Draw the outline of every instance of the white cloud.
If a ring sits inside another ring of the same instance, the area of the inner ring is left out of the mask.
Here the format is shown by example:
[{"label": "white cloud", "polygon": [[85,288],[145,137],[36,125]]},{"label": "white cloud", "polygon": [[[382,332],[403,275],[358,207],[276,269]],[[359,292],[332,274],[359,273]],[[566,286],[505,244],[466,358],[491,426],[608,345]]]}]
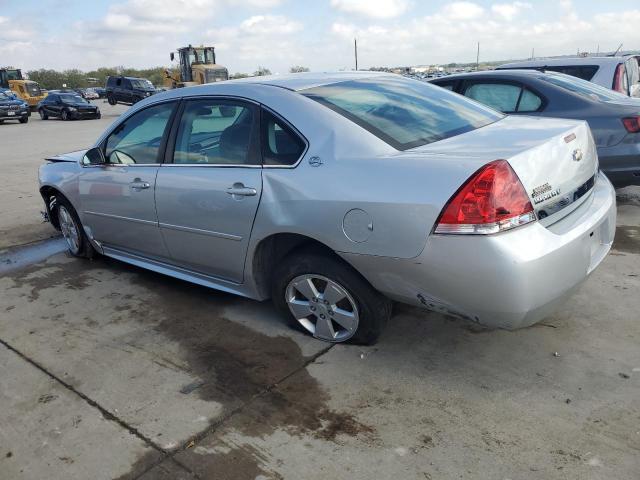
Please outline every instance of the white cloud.
[{"label": "white cloud", "polygon": [[331,0],[331,6],[345,13],[352,14],[356,14],[374,18],[380,18],[380,19],[397,17],[403,14],[407,10],[409,5],[407,0]]},{"label": "white cloud", "polygon": [[242,32],[249,35],[288,35],[296,32],[302,29],[302,24],[296,21],[291,20],[286,17],[279,15],[256,15],[245,20],[239,25]]},{"label": "white cloud", "polygon": [[513,20],[517,16],[524,10],[532,8],[532,4],[528,3],[516,1],[512,3],[494,4],[491,8],[492,12],[508,21]]},{"label": "white cloud", "polygon": [[445,16],[452,20],[471,20],[482,16],[485,10],[480,6],[471,2],[462,1],[460,2],[454,2],[445,6],[442,11]]}]

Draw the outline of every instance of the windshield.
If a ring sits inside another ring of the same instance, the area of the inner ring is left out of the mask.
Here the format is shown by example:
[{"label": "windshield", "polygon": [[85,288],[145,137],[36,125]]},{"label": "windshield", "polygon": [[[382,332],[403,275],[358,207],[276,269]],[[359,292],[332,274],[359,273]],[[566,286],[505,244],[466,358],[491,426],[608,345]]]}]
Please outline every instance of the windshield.
[{"label": "windshield", "polygon": [[227,69],[222,68],[218,69],[212,69],[210,68],[205,70],[205,79],[206,83],[211,83],[224,80],[228,80],[228,73]]},{"label": "windshield", "polygon": [[397,149],[404,150],[458,135],[485,126],[504,117],[501,113],[446,90],[426,83],[397,76],[388,76],[343,82],[302,90],[302,94],[343,115]]},{"label": "windshield", "polygon": [[131,85],[132,83],[133,88],[144,89],[154,89],[154,87],[152,83],[148,80],[142,79],[133,79],[135,80],[131,80]]},{"label": "windshield", "polygon": [[31,96],[40,96],[42,93],[39,84],[35,82],[26,82],[25,86],[28,92]]},{"label": "windshield", "polygon": [[560,74],[549,74],[542,76],[543,80],[588,98],[603,101],[617,101],[630,98],[625,95],[606,88],[588,81],[577,78],[572,76]]},{"label": "windshield", "polygon": [[15,96],[12,95],[5,92],[0,92],[0,101],[4,101],[11,100],[15,99]]},{"label": "windshield", "polygon": [[60,94],[60,99],[65,103],[84,104],[89,103],[79,95],[67,94]]}]

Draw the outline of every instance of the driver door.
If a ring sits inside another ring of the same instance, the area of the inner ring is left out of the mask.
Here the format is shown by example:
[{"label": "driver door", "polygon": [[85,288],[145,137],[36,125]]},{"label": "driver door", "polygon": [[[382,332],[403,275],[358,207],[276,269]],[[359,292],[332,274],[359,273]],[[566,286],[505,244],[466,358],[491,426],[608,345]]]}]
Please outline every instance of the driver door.
[{"label": "driver door", "polygon": [[168,257],[158,225],[155,204],[156,179],[177,102],[168,102],[148,107],[128,117],[116,127],[103,143],[107,163],[103,165],[85,165],[79,179],[79,191],[84,225],[90,229],[93,238],[105,246],[152,258],[163,259]]}]

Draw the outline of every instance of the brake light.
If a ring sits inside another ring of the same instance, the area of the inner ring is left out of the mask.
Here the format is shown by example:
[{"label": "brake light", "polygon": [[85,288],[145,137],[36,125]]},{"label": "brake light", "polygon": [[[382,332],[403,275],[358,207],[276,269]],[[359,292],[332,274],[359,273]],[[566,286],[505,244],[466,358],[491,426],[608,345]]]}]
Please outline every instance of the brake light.
[{"label": "brake light", "polygon": [[635,116],[637,117],[631,117],[623,118],[622,121],[626,129],[629,133],[636,133],[640,132],[640,116]]},{"label": "brake light", "polygon": [[624,86],[624,77],[625,73],[623,64],[619,64],[616,68],[614,76],[613,86],[613,90],[617,91],[623,94],[627,95],[627,92]]},{"label": "brake light", "polygon": [[448,234],[491,234],[514,228],[535,221],[536,216],[531,203],[521,182],[507,161],[503,160],[496,160],[484,166],[471,176],[446,204],[436,224],[435,233]]}]

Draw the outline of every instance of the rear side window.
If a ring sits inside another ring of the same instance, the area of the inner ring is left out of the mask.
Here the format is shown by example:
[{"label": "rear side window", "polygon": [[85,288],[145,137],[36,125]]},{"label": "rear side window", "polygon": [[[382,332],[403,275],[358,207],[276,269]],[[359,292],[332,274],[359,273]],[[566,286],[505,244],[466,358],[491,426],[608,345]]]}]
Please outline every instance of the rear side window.
[{"label": "rear side window", "polygon": [[266,165],[291,165],[295,164],[303,153],[306,147],[304,140],[286,124],[268,111],[262,110],[262,147],[263,163]]},{"label": "rear side window", "polygon": [[629,85],[633,85],[640,82],[640,71],[638,63],[637,57],[630,57],[626,62],[626,68],[628,79]]},{"label": "rear side window", "polygon": [[546,70],[553,71],[569,75],[589,81],[592,79],[599,69],[599,67],[595,65],[577,65],[575,66],[547,66],[543,68]]},{"label": "rear side window", "polygon": [[302,90],[301,93],[349,119],[398,150],[405,150],[430,143],[464,133],[492,123],[502,118],[501,114],[477,104],[444,89],[427,83],[392,75],[359,80],[348,81]]},{"label": "rear side window", "polygon": [[586,81],[570,76],[553,74],[546,75],[541,75],[540,79],[548,82],[577,94],[594,100],[609,101],[618,101],[623,98],[628,98],[620,93],[603,87],[594,83]]},{"label": "rear side window", "polygon": [[477,83],[470,85],[466,90],[464,95],[468,97],[506,113],[521,112],[535,112],[542,106],[542,100],[537,95],[519,85],[513,84],[492,82],[494,83]]}]

